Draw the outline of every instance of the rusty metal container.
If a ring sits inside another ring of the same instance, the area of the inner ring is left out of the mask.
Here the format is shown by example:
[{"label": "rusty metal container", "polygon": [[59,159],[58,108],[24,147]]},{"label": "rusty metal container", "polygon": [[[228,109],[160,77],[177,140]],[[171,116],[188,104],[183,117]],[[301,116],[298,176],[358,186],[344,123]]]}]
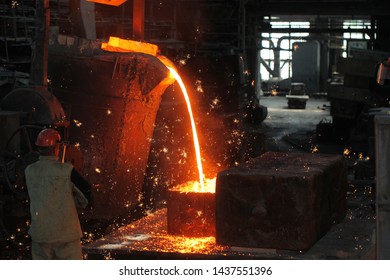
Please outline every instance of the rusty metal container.
[{"label": "rusty metal container", "polygon": [[105,52],[101,47],[101,42],[59,35],[51,41],[49,51],[49,77],[52,89],[63,105],[70,119],[69,136],[69,141],[83,156],[72,155],[78,159],[82,158],[84,162],[77,164],[82,173],[93,185],[93,207],[91,216],[102,218],[111,218],[125,213],[140,203],[145,174],[156,115],[161,100],[161,96],[173,81],[168,79],[168,69],[155,56],[136,52],[126,53]]},{"label": "rusty metal container", "polygon": [[338,155],[267,152],[259,157],[239,166],[220,172],[217,177],[216,190],[216,243],[224,245],[257,248],[266,248],[287,250],[306,251],[328,231],[334,223],[340,222],[346,215],[346,198],[347,178],[346,165],[343,157]]},{"label": "rusty metal container", "polygon": [[167,191],[167,230],[169,234],[178,235],[182,235],[188,237],[200,237],[215,236],[215,193],[201,192],[181,192],[180,187],[176,187]]}]

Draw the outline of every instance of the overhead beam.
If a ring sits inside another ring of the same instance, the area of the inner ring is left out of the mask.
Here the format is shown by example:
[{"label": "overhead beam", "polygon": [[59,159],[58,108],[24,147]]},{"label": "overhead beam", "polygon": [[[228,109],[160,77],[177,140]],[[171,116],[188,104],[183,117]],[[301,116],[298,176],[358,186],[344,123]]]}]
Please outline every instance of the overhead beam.
[{"label": "overhead beam", "polygon": [[356,29],[348,28],[347,29],[341,28],[314,28],[316,27],[310,28],[291,28],[287,27],[283,28],[262,27],[258,30],[263,33],[316,33],[321,34],[325,33],[334,34],[346,33],[350,32],[357,33],[361,33],[372,34],[376,32],[376,30],[374,29],[368,29],[360,28]]},{"label": "overhead beam", "polygon": [[348,15],[353,16],[369,16],[390,15],[390,5],[387,3],[372,3],[372,1],[360,2],[320,2],[308,1],[300,2],[282,1],[274,2],[252,1],[247,5],[247,10],[253,14],[268,15],[328,15],[330,16],[335,15],[344,16]]}]

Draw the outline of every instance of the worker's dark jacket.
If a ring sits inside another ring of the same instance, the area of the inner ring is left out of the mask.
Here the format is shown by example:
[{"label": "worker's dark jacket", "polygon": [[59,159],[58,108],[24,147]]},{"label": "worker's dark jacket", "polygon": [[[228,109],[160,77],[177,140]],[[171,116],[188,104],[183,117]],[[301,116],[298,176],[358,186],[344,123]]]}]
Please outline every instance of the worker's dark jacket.
[{"label": "worker's dark jacket", "polygon": [[59,162],[57,157],[53,156],[41,156],[38,161],[28,166],[25,171],[26,181],[28,192],[30,199],[31,225],[29,231],[30,236],[34,242],[67,242],[76,240],[82,237],[82,233],[76,207],[79,208],[84,208],[89,204],[87,200],[80,190],[76,188],[71,179],[73,166],[69,164]]}]

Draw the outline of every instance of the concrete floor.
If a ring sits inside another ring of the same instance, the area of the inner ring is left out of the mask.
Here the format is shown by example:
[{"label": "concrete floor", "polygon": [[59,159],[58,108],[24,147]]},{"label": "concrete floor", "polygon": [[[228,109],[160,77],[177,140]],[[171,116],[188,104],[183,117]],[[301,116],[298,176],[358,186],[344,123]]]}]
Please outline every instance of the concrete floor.
[{"label": "concrete floor", "polygon": [[[262,148],[266,151],[283,151],[287,152],[296,151],[310,151],[318,146],[315,139],[316,127],[320,122],[331,122],[330,109],[330,103],[325,97],[317,98],[310,98],[307,102],[306,109],[291,109],[287,108],[287,99],[283,96],[265,96],[260,99],[260,104],[267,107],[268,114],[262,125],[262,131],[265,141]],[[299,142],[299,144],[289,141],[293,138]],[[329,148],[324,151],[328,152]],[[340,147],[336,150],[340,151]]]},{"label": "concrete floor", "polygon": [[[349,151],[352,158],[351,160],[355,160],[359,154],[368,155],[368,148],[367,137],[356,134],[348,141],[324,140],[320,141],[316,135],[316,129],[319,122],[332,124],[332,118],[330,114],[330,103],[325,97],[311,98],[307,101],[306,109],[287,109],[287,99],[283,96],[265,96],[260,99],[260,103],[268,108],[268,115],[262,124],[261,131],[264,136],[263,150],[268,151],[283,151],[288,152],[297,151],[339,154],[343,154],[345,150]],[[328,135],[329,139],[336,135]]]},{"label": "concrete floor", "polygon": [[287,109],[287,99],[283,96],[265,96],[261,98],[260,103],[268,108],[268,115],[265,121],[263,122],[266,127],[283,129],[284,134],[292,133],[300,130],[307,131],[313,130],[320,121],[331,121],[330,111],[330,102],[324,98],[310,98],[307,102],[306,109]]}]

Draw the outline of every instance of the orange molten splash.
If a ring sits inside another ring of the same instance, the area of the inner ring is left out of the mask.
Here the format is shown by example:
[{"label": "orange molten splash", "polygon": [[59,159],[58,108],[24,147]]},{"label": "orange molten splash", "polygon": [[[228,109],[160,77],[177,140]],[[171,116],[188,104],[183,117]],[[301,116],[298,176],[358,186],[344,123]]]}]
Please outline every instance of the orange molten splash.
[{"label": "orange molten splash", "polygon": [[199,175],[199,181],[201,188],[202,193],[205,190],[204,181],[203,169],[201,160],[200,147],[195,123],[192,110],[191,105],[187,91],[185,86],[180,76],[174,68],[167,66],[171,73],[179,84],[180,86],[186,102],[188,111],[190,116],[193,136],[194,145],[196,156],[197,164]]},{"label": "orange molten splash", "polygon": [[190,181],[172,188],[171,187],[171,191],[177,191],[183,193],[201,192],[206,193],[215,193],[216,185],[216,177],[212,179],[205,178],[204,181],[204,188],[202,189],[200,185],[200,182],[196,181]]}]

